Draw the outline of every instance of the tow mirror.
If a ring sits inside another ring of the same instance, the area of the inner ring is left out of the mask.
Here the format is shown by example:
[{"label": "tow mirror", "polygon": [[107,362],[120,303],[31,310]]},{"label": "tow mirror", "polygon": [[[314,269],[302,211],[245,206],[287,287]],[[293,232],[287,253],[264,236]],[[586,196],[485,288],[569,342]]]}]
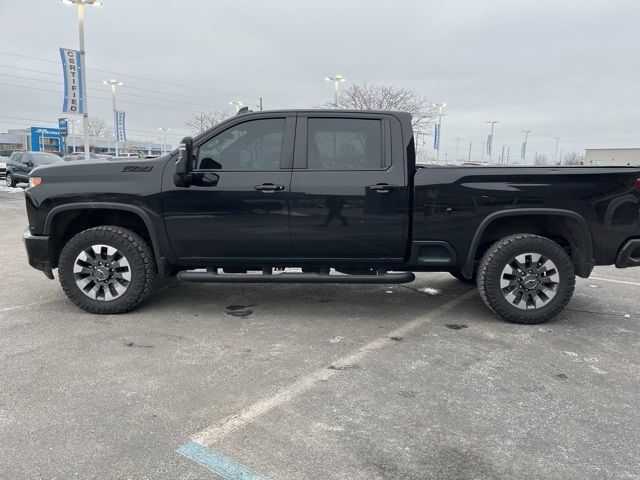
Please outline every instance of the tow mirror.
[{"label": "tow mirror", "polygon": [[184,137],[181,142],[178,148],[178,158],[175,164],[176,166],[174,176],[174,184],[177,186],[186,187],[190,185],[191,181],[191,176],[193,153],[193,137]]}]

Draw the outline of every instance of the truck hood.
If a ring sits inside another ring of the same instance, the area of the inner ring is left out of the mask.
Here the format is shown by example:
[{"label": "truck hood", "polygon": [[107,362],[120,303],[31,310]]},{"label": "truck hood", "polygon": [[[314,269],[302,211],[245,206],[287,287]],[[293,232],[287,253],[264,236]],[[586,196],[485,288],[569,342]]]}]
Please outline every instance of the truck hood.
[{"label": "truck hood", "polygon": [[45,179],[50,179],[54,181],[60,181],[66,179],[72,180],[91,181],[98,179],[103,181],[116,180],[128,175],[150,173],[158,170],[162,170],[171,155],[164,156],[152,159],[137,159],[137,158],[113,160],[96,160],[67,162],[63,162],[47,165],[39,166],[33,169],[29,176],[39,176]]}]

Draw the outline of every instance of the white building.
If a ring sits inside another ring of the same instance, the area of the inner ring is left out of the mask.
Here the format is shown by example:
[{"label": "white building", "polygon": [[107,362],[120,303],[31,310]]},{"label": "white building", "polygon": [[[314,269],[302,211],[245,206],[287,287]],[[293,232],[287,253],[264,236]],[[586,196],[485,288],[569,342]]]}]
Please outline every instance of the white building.
[{"label": "white building", "polygon": [[585,149],[585,165],[618,166],[625,166],[629,165],[634,166],[640,166],[640,148],[599,148],[597,149]]}]

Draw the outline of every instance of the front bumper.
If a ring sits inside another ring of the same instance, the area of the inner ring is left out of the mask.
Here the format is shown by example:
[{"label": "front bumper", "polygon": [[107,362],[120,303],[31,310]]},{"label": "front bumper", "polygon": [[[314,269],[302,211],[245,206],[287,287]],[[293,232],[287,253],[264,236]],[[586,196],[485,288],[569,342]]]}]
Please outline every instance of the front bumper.
[{"label": "front bumper", "polygon": [[48,278],[52,279],[54,278],[49,254],[49,236],[45,235],[32,235],[27,227],[22,234],[28,257],[29,264],[34,268],[43,271]]},{"label": "front bumper", "polygon": [[633,239],[626,242],[619,252],[616,261],[615,266],[618,268],[636,267],[640,267],[640,239]]}]

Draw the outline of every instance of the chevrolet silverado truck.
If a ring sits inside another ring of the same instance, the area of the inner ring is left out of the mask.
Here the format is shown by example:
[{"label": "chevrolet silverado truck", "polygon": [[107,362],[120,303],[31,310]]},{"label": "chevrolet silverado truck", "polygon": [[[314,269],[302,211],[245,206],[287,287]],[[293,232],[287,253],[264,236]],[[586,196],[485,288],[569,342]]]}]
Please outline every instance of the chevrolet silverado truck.
[{"label": "chevrolet silverado truck", "polygon": [[177,150],[160,158],[60,163],[36,168],[31,174],[26,200],[29,225],[23,235],[30,264],[51,279],[56,268],[64,292],[75,305],[91,313],[112,314],[129,311],[145,300],[158,276],[176,276],[179,281],[213,283],[351,283],[384,284],[412,282],[416,272],[447,271],[462,282],[476,282],[485,304],[507,321],[532,324],[550,319],[564,309],[572,296],[576,276],[589,277],[595,265],[640,266],[640,169],[625,167],[464,167],[427,168],[416,165],[411,115],[399,112],[302,110],[246,113],[230,119],[193,138],[185,137]]}]

